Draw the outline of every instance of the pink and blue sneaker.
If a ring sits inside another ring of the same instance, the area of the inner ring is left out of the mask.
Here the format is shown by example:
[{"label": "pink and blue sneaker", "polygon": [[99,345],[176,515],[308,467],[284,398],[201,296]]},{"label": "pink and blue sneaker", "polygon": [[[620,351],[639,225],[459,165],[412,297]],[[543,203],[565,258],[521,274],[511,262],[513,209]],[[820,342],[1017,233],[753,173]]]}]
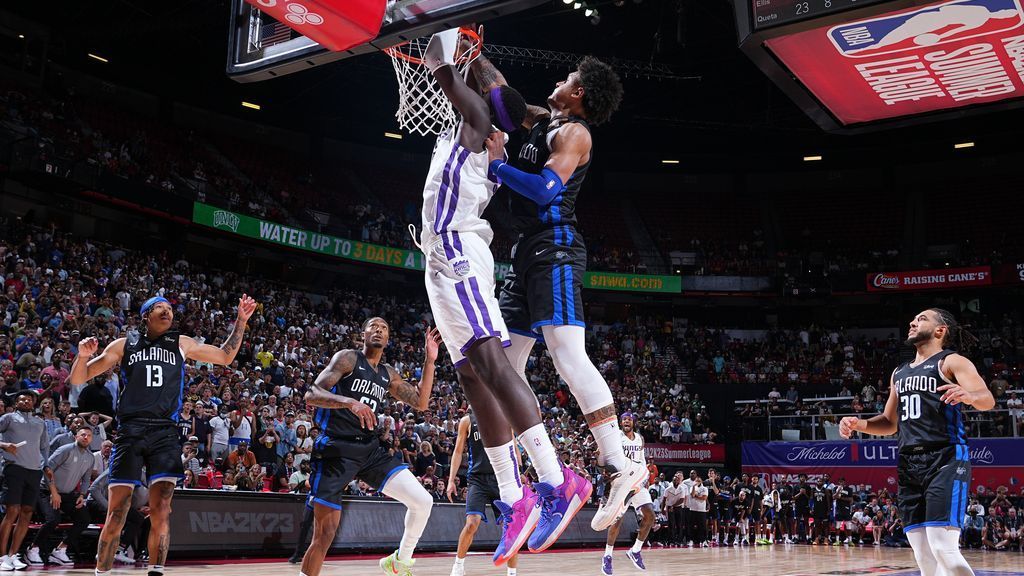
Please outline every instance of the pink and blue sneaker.
[{"label": "pink and blue sneaker", "polygon": [[535,530],[529,539],[528,545],[531,552],[541,552],[553,545],[569,525],[576,514],[590,498],[593,488],[591,483],[571,470],[563,466],[564,481],[560,486],[554,487],[549,484],[538,482],[533,485],[539,499],[541,514]]},{"label": "pink and blue sneaker", "polygon": [[522,498],[510,506],[501,500],[495,500],[494,505],[500,511],[500,516],[497,521],[502,528],[502,533],[498,547],[493,556],[493,562],[495,566],[501,566],[518,553],[532,533],[537,525],[541,516],[541,511],[538,505],[538,497],[529,487],[524,485]]}]

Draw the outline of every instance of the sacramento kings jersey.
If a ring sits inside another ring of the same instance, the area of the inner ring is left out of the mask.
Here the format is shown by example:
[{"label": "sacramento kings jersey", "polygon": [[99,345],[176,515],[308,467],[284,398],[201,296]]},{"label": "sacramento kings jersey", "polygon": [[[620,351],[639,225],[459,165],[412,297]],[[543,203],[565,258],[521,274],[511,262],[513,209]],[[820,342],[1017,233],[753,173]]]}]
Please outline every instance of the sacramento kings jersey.
[{"label": "sacramento kings jersey", "polygon": [[474,413],[470,411],[469,416],[471,424],[468,440],[468,446],[469,458],[468,463],[467,476],[493,475],[494,473],[485,450]]},{"label": "sacramento kings jersey", "polygon": [[139,418],[176,422],[181,408],[184,380],[185,358],[179,344],[179,332],[168,331],[152,341],[137,331],[126,337],[121,365],[120,384],[116,414],[120,423]]},{"label": "sacramento kings jersey", "polygon": [[955,352],[949,350],[945,350],[928,358],[916,367],[908,363],[902,365],[893,372],[892,380],[899,397],[899,409],[898,442],[900,449],[917,446],[935,446],[966,445],[967,441],[961,409],[962,405],[948,405],[940,400],[942,393],[937,389],[950,382],[940,370],[940,365],[944,359]]},{"label": "sacramento kings jersey", "polygon": [[[381,362],[376,368],[370,364],[363,353],[356,351],[357,361],[351,372],[336,383],[330,391],[334,394],[358,400],[367,405],[377,414],[381,414],[384,402],[390,387],[390,376],[385,364]],[[368,435],[368,431],[362,427],[358,419],[350,410],[317,408],[314,414],[315,423],[320,427],[326,437],[333,439],[343,439]]]},{"label": "sacramento kings jersey", "polygon": [[481,216],[497,188],[497,183],[488,178],[489,163],[487,150],[474,153],[458,144],[462,123],[457,127],[443,133],[437,138],[423,191],[422,228],[421,242],[426,249],[432,238],[439,236],[445,237],[447,232],[476,232],[489,244],[493,236],[490,224]]},{"label": "sacramento kings jersey", "polygon": [[[560,225],[575,226],[577,220],[575,216],[575,204],[582,183],[593,158],[592,149],[587,163],[578,167],[564,184],[564,188],[548,206],[541,206],[521,195],[513,192],[509,193],[510,201],[511,225],[515,231],[522,233],[530,233],[539,229],[545,229]],[[539,174],[547,162],[551,152],[550,147],[552,141],[560,129],[571,123],[580,124],[589,131],[589,127],[585,120],[574,115],[567,118],[551,119],[544,119],[533,126],[521,147],[517,156],[510,158],[510,165],[528,173]]]},{"label": "sacramento kings jersey", "polygon": [[644,448],[644,440],[641,434],[634,431],[634,439],[630,440],[626,434],[620,431],[622,445],[626,458],[639,463],[646,468],[647,466]]}]

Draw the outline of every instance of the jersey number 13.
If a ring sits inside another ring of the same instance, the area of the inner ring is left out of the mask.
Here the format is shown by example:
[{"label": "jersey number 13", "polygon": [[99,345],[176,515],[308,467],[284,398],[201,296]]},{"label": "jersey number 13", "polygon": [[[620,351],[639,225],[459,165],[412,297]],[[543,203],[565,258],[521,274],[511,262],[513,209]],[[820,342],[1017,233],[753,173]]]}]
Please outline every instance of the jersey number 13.
[{"label": "jersey number 13", "polygon": [[161,387],[163,384],[163,370],[162,366],[156,365],[146,365],[147,381],[147,387]]}]

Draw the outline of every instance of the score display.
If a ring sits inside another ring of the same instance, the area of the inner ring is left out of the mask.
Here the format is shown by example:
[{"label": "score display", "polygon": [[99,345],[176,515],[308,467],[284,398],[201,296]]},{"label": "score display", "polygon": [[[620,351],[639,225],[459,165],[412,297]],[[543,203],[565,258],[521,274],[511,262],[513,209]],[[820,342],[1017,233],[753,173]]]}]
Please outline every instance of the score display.
[{"label": "score display", "polygon": [[754,30],[758,30],[779,25],[812,18],[831,13],[843,11],[878,3],[886,0],[751,0]]}]

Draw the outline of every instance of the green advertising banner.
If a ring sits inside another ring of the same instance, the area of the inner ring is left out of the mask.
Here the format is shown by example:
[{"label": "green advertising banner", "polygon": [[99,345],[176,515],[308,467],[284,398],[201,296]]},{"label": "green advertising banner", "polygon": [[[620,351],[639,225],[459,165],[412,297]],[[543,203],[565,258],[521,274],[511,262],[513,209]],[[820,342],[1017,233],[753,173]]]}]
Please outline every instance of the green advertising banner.
[{"label": "green advertising banner", "polygon": [[[424,255],[420,252],[346,239],[292,227],[225,210],[195,201],[193,212],[194,223],[246,237],[292,248],[345,259],[417,271],[424,270]],[[637,275],[606,272],[586,272],[583,288],[636,292],[681,293],[681,278],[676,276]],[[502,280],[509,269],[510,264],[495,262],[496,279]]]}]

